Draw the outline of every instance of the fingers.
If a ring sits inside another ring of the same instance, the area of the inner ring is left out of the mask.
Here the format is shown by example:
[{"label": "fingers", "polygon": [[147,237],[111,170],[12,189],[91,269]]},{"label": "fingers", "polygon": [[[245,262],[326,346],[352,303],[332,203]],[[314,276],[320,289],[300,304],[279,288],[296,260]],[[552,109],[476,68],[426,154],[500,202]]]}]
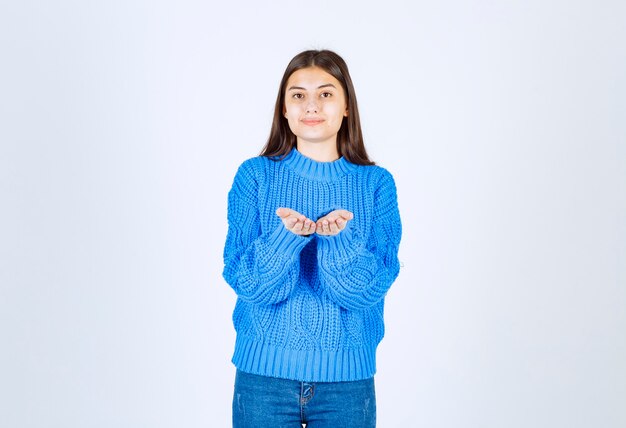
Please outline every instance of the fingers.
[{"label": "fingers", "polygon": [[292,232],[297,233],[302,232],[302,230],[307,219],[303,216],[299,216],[297,217],[291,217],[287,220],[291,223],[290,229]]},{"label": "fingers", "polygon": [[352,220],[354,216],[352,212],[343,209],[339,209],[331,212],[317,221],[316,233],[324,235],[336,235],[346,227],[348,221]]},{"label": "fingers", "polygon": [[333,213],[330,214],[335,214],[341,217],[347,221],[351,220],[354,216],[353,213],[347,210],[341,209],[331,212]]},{"label": "fingers", "polygon": [[316,224],[310,220],[302,216],[302,218],[297,218],[291,227],[288,226],[288,230],[299,235],[308,235],[314,233]]},{"label": "fingers", "polygon": [[283,219],[284,219],[292,215],[300,216],[301,214],[289,208],[280,207],[276,210],[276,214]]},{"label": "fingers", "polygon": [[294,210],[281,207],[276,210],[276,214],[281,218],[285,227],[292,232],[299,235],[307,235],[315,233],[316,223]]},{"label": "fingers", "polygon": [[307,235],[314,233],[316,228],[316,223],[308,219],[302,223],[302,228],[301,230],[302,234]]},{"label": "fingers", "polygon": [[343,225],[339,224],[336,220],[332,221],[328,218],[324,218],[319,220],[318,220],[316,228],[316,233],[323,235],[335,235],[345,228],[345,222]]},{"label": "fingers", "polygon": [[285,219],[285,224],[290,231],[297,234],[301,234],[303,230],[305,225],[307,221],[306,217],[302,215],[291,215]]},{"label": "fingers", "polygon": [[336,235],[344,229],[349,221],[353,219],[354,215],[350,211],[341,209],[335,210],[315,222],[309,219],[305,216],[292,209],[281,207],[276,210],[276,214],[281,218],[286,228],[290,231],[299,235],[308,235],[315,233],[322,235]]},{"label": "fingers", "polygon": [[335,210],[320,219],[321,220],[327,219],[330,222],[335,222],[340,219],[344,222],[346,223],[350,220],[352,220],[354,216],[353,213],[347,210]]},{"label": "fingers", "polygon": [[298,222],[298,219],[295,217],[291,216],[291,217],[286,218],[284,224],[291,230],[293,230],[296,226]]}]

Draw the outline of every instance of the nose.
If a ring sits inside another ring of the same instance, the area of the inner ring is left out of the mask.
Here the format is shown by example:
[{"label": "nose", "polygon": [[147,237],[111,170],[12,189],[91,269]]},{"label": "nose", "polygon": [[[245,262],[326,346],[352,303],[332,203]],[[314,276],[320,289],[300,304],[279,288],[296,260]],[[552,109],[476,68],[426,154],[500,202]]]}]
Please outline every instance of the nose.
[{"label": "nose", "polygon": [[317,113],[318,111],[318,105],[316,101],[317,100],[311,100],[307,103],[306,108],[306,112],[309,113]]}]

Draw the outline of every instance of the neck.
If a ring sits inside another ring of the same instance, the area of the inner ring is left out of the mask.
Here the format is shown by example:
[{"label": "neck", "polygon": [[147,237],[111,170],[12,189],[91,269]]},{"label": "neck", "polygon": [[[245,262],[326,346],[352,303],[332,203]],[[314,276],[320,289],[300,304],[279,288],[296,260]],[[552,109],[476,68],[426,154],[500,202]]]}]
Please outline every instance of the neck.
[{"label": "neck", "polygon": [[340,158],[336,146],[336,141],[331,141],[320,143],[314,143],[297,140],[297,150],[303,155],[318,162],[331,162]]}]

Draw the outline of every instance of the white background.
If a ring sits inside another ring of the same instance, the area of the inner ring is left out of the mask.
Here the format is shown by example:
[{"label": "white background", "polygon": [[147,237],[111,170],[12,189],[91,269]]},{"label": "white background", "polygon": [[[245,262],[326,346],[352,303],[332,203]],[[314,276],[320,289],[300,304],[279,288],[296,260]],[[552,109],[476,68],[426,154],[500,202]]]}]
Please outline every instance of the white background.
[{"label": "white background", "polygon": [[371,157],[395,175],[404,230],[400,253],[403,268],[386,301],[386,337],[379,348],[377,383],[379,427],[626,428],[626,3],[619,1],[405,1],[237,2],[132,0],[99,2],[21,0],[0,5],[0,427],[38,427],[229,427],[234,369],[230,362],[235,338],[231,318],[235,295],[221,277],[223,247],[226,235],[226,197],[238,164],[259,152],[268,135],[279,80],[290,58],[308,48],[331,48],[347,59],[357,91],[366,142]]}]

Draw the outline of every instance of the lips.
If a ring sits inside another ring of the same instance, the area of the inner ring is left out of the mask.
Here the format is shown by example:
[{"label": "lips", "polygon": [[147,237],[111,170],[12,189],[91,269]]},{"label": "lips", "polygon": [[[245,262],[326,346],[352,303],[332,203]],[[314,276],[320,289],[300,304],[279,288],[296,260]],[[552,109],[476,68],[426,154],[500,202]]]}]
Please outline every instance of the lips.
[{"label": "lips", "polygon": [[303,119],[301,122],[306,125],[309,126],[314,126],[319,124],[323,122],[323,119]]}]

